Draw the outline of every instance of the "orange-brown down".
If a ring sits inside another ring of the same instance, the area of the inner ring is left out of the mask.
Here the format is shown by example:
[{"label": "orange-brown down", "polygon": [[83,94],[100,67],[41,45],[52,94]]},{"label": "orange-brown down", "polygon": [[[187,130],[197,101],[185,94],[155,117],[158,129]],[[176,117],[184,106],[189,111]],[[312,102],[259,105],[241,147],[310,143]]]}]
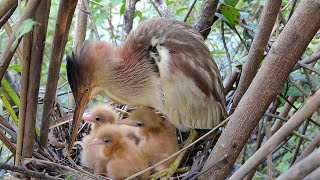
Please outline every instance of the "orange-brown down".
[{"label": "orange-brown down", "polygon": [[[90,142],[91,144],[96,146],[98,151],[98,157],[106,161],[107,161],[106,170],[113,180],[118,180],[126,178],[148,167],[149,165],[147,160],[141,151],[136,145],[133,141],[126,137],[126,134],[122,132],[121,126],[110,124],[106,124],[99,127],[97,131],[96,138]],[[146,172],[135,179],[146,179],[151,174],[148,172]]]},{"label": "orange-brown down", "polygon": [[[138,137],[141,138],[140,142],[138,146],[141,151],[143,152],[144,156],[148,159],[150,164],[153,165],[171,155],[179,150],[178,140],[176,134],[176,129],[170,122],[163,119],[160,115],[156,113],[154,109],[147,107],[143,107],[143,108],[133,111],[129,117],[130,118],[118,121],[122,124],[138,127],[137,134]],[[157,167],[154,171],[159,171],[165,169],[174,161],[174,157],[172,159]]]}]

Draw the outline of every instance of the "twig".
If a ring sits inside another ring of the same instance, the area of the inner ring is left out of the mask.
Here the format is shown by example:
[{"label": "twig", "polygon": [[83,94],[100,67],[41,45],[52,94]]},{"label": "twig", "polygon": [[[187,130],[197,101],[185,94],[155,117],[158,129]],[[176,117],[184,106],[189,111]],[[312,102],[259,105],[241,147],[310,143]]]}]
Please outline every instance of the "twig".
[{"label": "twig", "polygon": [[251,158],[242,166],[241,166],[239,170],[233,174],[230,178],[230,180],[237,179],[241,179],[243,178],[257,165],[269,154],[273,151],[274,148],[278,145],[298,127],[303,121],[309,117],[319,108],[320,102],[320,89],[318,89],[306,102],[290,119],[287,123],[282,126],[253,156],[249,157]]},{"label": "twig", "polygon": [[[304,138],[299,136],[300,137],[297,145],[296,146],[293,156],[291,160],[290,165],[291,166],[293,165],[299,153],[300,149],[300,147]],[[301,135],[305,136],[305,133],[309,124],[309,123],[308,119],[307,122],[306,120],[302,130]]]},{"label": "twig", "polygon": [[140,0],[129,0],[127,1],[126,1],[124,17],[123,33],[122,40],[124,41],[127,37],[133,26],[133,22],[135,10],[135,7],[136,3]]},{"label": "twig", "polygon": [[304,89],[301,84],[295,81],[292,76],[289,76],[288,79],[302,94],[304,97],[308,97],[308,94]]},{"label": "twig", "polygon": [[296,63],[302,67],[314,72],[319,76],[320,76],[320,71],[311,66],[308,65],[300,61],[299,61]]},{"label": "twig", "polygon": [[318,149],[315,151],[307,157],[302,160],[293,166],[286,172],[277,178],[277,180],[299,179],[301,179],[319,167],[320,167],[320,149]]},{"label": "twig", "polygon": [[77,10],[75,28],[75,34],[73,44],[73,49],[74,51],[77,47],[81,46],[85,39],[87,26],[87,16],[88,16],[86,12],[82,10],[86,9],[86,7],[83,1],[88,1],[86,0],[79,0],[77,6]]},{"label": "twig", "polygon": [[201,13],[194,27],[204,38],[205,40],[209,34],[211,30],[211,27],[213,24],[217,19],[216,17],[215,19],[215,14],[219,0],[204,0],[202,5],[201,12]]},{"label": "twig", "polygon": [[319,146],[320,142],[320,132],[318,132],[315,137],[314,137],[310,143],[301,154],[297,159],[295,162],[296,163],[297,163],[306,157],[313,152],[313,150],[317,148]]},{"label": "twig", "polygon": [[196,4],[197,0],[194,0],[189,9],[183,21],[186,22],[189,16],[193,9],[195,4]]},{"label": "twig", "polygon": [[11,10],[13,6],[14,7],[17,3],[18,4],[16,0],[1,0],[0,3],[1,9],[0,14],[0,18],[2,18],[9,10],[10,12],[10,8]]},{"label": "twig", "polygon": [[297,63],[293,69],[293,71],[294,71],[300,68],[301,67],[298,62],[301,62],[305,64],[309,64],[315,62],[320,59],[320,52],[315,52],[310,56],[309,56],[306,58],[302,60],[297,62]]},{"label": "twig", "polygon": [[161,0],[150,0],[153,5],[156,9],[157,11],[160,15],[162,17],[175,19],[175,17],[169,10],[168,6]]},{"label": "twig", "polygon": [[99,35],[94,19],[88,3],[86,0],[83,1],[83,2],[85,6],[87,13],[88,11],[89,17],[89,18],[91,21],[93,29],[93,31],[97,40],[98,40],[100,36]]},{"label": "twig", "polygon": [[[34,15],[35,11],[39,4],[40,0],[29,0],[25,9],[20,18],[17,22],[16,24],[16,28],[14,29],[13,33],[10,37],[8,41],[8,43],[1,57],[0,62],[0,79],[2,79],[4,75],[4,74],[8,67],[16,49],[11,50],[13,44],[16,39],[16,35],[15,35],[17,30],[24,20],[25,20],[32,17]],[[16,48],[18,46],[17,44]]]},{"label": "twig", "polygon": [[227,58],[228,62],[229,70],[228,69],[229,73],[230,78],[231,77],[232,71],[232,62],[228,48],[226,42],[224,31],[224,23],[225,22],[221,21],[221,29],[222,39],[225,51],[226,51]]},{"label": "twig", "polygon": [[3,26],[8,20],[12,15],[18,6],[17,4],[13,6],[0,20],[0,28],[4,27]]},{"label": "twig", "polygon": [[0,169],[2,169],[9,170],[14,172],[18,172],[28,175],[32,177],[40,178],[40,179],[57,180],[63,180],[60,178],[58,178],[46,175],[45,173],[36,172],[22,167],[14,166],[8,164],[2,163],[0,161]]}]

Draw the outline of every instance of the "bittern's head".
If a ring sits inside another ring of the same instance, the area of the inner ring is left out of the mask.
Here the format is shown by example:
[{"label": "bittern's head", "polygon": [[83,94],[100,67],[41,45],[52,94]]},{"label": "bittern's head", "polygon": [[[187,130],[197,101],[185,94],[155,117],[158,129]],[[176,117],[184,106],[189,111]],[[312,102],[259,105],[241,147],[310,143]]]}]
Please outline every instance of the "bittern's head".
[{"label": "bittern's head", "polygon": [[114,56],[115,56],[114,49],[112,46],[104,42],[85,42],[81,48],[77,48],[72,54],[71,56],[67,56],[67,74],[69,83],[75,99],[76,105],[73,120],[73,127],[72,125],[69,147],[69,151],[74,143],[77,131],[79,127],[79,123],[85,109],[90,99],[103,88],[103,85],[108,86],[108,76],[111,72],[113,67],[116,63]]},{"label": "bittern's head", "polygon": [[143,107],[143,108],[135,110],[130,114],[129,118],[125,119],[119,121],[120,124],[123,124],[136,127],[139,127],[140,129],[141,134],[145,135],[148,133],[158,133],[167,128],[168,124],[160,114],[156,113],[154,109],[149,107]]},{"label": "bittern's head", "polygon": [[107,124],[100,126],[97,130],[96,138],[91,141],[90,144],[95,145],[97,145],[100,150],[100,156],[101,156],[106,159],[110,158],[115,152],[123,151],[127,149],[126,145],[131,142],[124,136],[124,135],[121,131],[123,130],[118,125],[110,124]]},{"label": "bittern's head", "polygon": [[103,104],[98,104],[93,107],[92,108],[89,114],[85,115],[83,115],[82,119],[89,122],[93,123],[92,126],[92,130],[95,130],[100,126],[104,124],[114,124],[117,122],[118,118],[118,116],[115,110],[110,107],[109,105]]}]

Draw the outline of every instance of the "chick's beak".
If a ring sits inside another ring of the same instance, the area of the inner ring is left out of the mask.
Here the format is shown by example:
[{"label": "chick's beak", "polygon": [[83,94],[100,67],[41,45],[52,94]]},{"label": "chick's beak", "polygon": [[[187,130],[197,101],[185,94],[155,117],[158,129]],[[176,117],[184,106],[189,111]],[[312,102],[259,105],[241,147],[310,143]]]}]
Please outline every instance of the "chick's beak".
[{"label": "chick's beak", "polygon": [[89,91],[85,91],[81,96],[80,98],[75,97],[76,101],[77,100],[75,109],[73,117],[73,121],[71,129],[71,134],[69,138],[68,154],[69,153],[70,153],[75,141],[80,124],[80,122],[81,120],[86,107],[90,99],[90,93]]},{"label": "chick's beak", "polygon": [[88,122],[95,123],[96,123],[96,121],[93,115],[89,114],[85,114],[87,115],[83,115],[82,118],[84,120]]},{"label": "chick's beak", "polygon": [[127,118],[125,119],[119,120],[119,124],[121,124],[131,126],[137,127],[136,122],[133,120],[129,118]]}]

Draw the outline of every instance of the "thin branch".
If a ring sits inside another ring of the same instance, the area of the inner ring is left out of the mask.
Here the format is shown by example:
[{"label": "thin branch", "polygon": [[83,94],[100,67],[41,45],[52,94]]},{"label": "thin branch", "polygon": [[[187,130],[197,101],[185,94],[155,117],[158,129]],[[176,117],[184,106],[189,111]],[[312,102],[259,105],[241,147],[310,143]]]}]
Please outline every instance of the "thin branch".
[{"label": "thin branch", "polygon": [[312,55],[300,61],[298,61],[293,70],[294,71],[300,68],[301,66],[297,63],[300,62],[301,62],[305,64],[309,64],[315,62],[320,59],[320,52],[314,52]]},{"label": "thin branch", "polygon": [[320,167],[320,149],[317,149],[317,150],[299,162],[289,169],[289,170],[278,177],[277,180],[299,179],[301,179],[319,167]]},{"label": "thin branch", "polygon": [[274,1],[267,1],[262,13],[259,23],[258,29],[253,41],[248,55],[247,60],[244,66],[238,87],[236,91],[231,109],[234,109],[238,104],[240,100],[247,90],[252,81],[257,73],[265,51],[268,44],[269,38],[278,13],[280,8],[281,2],[280,0]]},{"label": "thin branch", "polygon": [[36,172],[22,167],[14,166],[8,164],[2,163],[0,161],[0,169],[11,170],[9,171],[17,172],[28,175],[32,177],[43,179],[52,180],[63,180],[60,178],[58,178],[46,175],[45,173]]},{"label": "thin branch", "polygon": [[135,10],[135,7],[136,3],[140,0],[127,0],[126,3],[125,8],[123,28],[123,33],[122,40],[124,41],[127,37],[129,33],[133,27],[133,22]]},{"label": "thin branch", "polygon": [[153,5],[157,11],[160,15],[162,17],[175,19],[175,17],[170,11],[167,5],[161,0],[150,0]]},{"label": "thin branch", "polygon": [[219,0],[204,0],[202,5],[201,12],[201,13],[194,27],[204,38],[205,40],[209,34],[211,30],[211,27],[213,24],[217,19],[216,17],[215,19],[215,14]]},{"label": "thin branch", "polygon": [[1,29],[4,25],[9,19],[15,11],[18,6],[17,4],[13,6],[0,20],[0,27]]},{"label": "thin branch", "polygon": [[0,13],[0,18],[4,18],[2,17],[6,15],[5,14],[16,5],[17,5],[17,2],[19,1],[15,0],[0,0],[0,8],[1,6]]},{"label": "thin branch", "polygon": [[194,0],[189,9],[183,21],[186,22],[189,16],[193,9],[195,4],[196,4],[197,0]]},{"label": "thin branch", "polygon": [[319,76],[320,76],[320,71],[311,66],[308,65],[300,61],[299,61],[296,63],[302,67],[314,72],[315,73]]},{"label": "thin branch", "polygon": [[[307,120],[304,125],[301,133],[302,136],[298,136],[299,137],[300,137],[297,145],[296,146],[293,156],[291,159],[290,166],[292,166],[296,160],[297,157],[300,151],[300,147],[302,143],[303,139],[306,139],[303,136],[305,136],[306,131],[309,124],[309,121]],[[312,139],[308,140],[311,141],[311,140]]]},{"label": "thin branch", "polygon": [[299,157],[295,162],[296,163],[297,163],[306,157],[310,154],[319,146],[320,142],[320,132],[318,132],[315,137],[314,137],[310,143],[301,154]]},{"label": "thin branch", "polygon": [[[13,33],[10,37],[7,45],[1,57],[0,62],[0,79],[2,79],[3,78],[4,74],[8,67],[16,49],[11,50],[13,44],[16,39],[16,35],[15,34],[17,30],[24,20],[31,18],[34,15],[35,11],[39,4],[40,0],[30,0],[27,4],[27,5],[19,20],[18,20],[16,24],[16,28],[14,29]],[[17,44],[16,48],[18,46]]]},{"label": "thin branch", "polygon": [[81,1],[84,3],[87,13],[88,11],[89,17],[89,18],[91,21],[93,29],[93,31],[97,40],[98,40],[100,36],[99,35],[94,19],[88,3],[89,2],[85,0]]},{"label": "thin branch", "polygon": [[247,161],[244,165],[240,167],[240,169],[231,176],[230,179],[231,180],[244,178],[251,170],[263,160],[265,159],[267,155],[271,153],[275,147],[276,147],[290,135],[296,128],[316,111],[320,106],[320,89],[319,89],[311,96],[309,98],[303,106],[291,117],[289,121],[280,128],[262,147],[253,155]]},{"label": "thin branch", "polygon": [[75,35],[73,43],[73,47],[74,51],[77,47],[81,47],[81,46],[85,39],[86,35],[87,23],[87,19],[88,15],[84,10],[86,9],[85,5],[83,1],[88,1],[86,0],[79,0],[77,6],[77,10],[75,28]]},{"label": "thin branch", "polygon": [[229,51],[227,45],[224,32],[224,23],[225,22],[221,21],[221,27],[222,39],[224,47],[224,48],[226,52],[228,63],[229,69],[228,67],[229,71],[228,69],[229,75],[229,77],[231,77],[232,71],[232,62]]}]

